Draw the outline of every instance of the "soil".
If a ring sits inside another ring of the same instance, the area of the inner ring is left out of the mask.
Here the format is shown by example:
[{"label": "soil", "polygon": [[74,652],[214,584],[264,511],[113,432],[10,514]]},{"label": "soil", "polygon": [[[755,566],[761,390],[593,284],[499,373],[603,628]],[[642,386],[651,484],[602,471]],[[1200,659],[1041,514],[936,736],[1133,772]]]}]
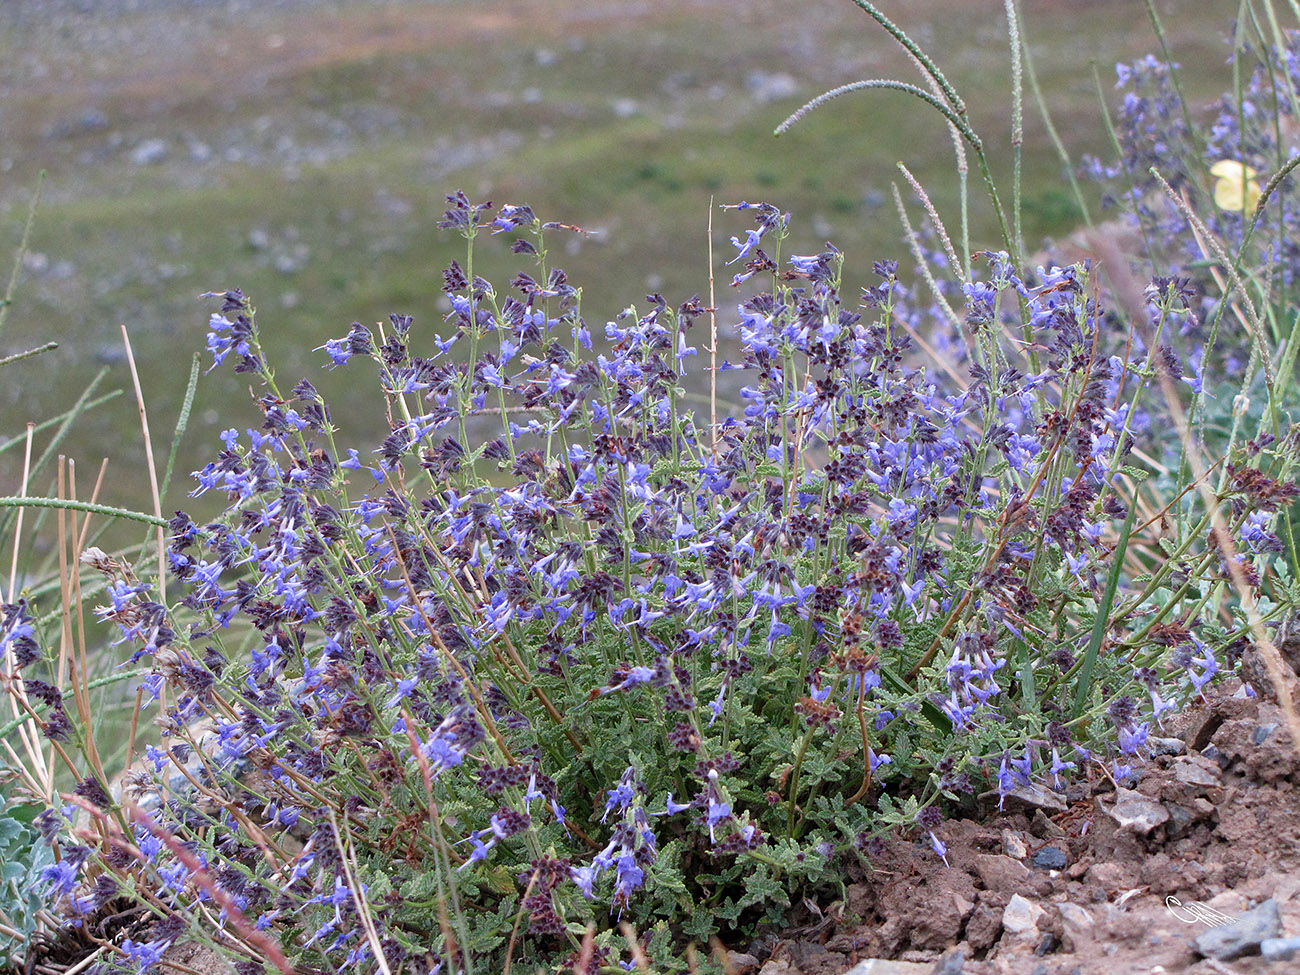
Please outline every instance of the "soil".
[{"label": "soil", "polygon": [[737,975],[841,975],[867,959],[891,959],[915,965],[874,962],[856,974],[941,975],[1156,975],[1300,971],[1300,951],[1290,960],[1261,958],[1258,938],[1238,957],[1202,957],[1196,940],[1214,925],[1234,921],[1263,904],[1254,917],[1279,909],[1270,937],[1300,936],[1300,763],[1276,704],[1243,696],[1241,685],[1225,684],[1210,701],[1166,724],[1165,733],[1178,736],[1158,740],[1130,790],[1103,779],[1078,787],[1058,802],[1051,795],[1025,796],[977,820],[950,820],[937,831],[947,848],[947,865],[931,850],[928,837],[887,841],[870,868],[856,869],[844,900],[815,910],[779,939],[730,956]]}]

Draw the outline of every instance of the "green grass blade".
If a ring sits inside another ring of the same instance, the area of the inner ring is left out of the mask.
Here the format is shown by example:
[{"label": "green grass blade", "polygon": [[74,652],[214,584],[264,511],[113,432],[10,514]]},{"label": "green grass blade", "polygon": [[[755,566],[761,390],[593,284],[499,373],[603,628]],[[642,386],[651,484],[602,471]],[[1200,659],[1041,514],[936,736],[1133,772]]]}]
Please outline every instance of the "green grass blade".
[{"label": "green grass blade", "polygon": [[1119,538],[1111,555],[1111,566],[1104,592],[1096,613],[1088,647],[1078,677],[1072,717],[1077,718],[1083,712],[1092,688],[1092,675],[1108,625],[1137,507],[1136,492],[1120,531]]},{"label": "green grass blade", "polygon": [[200,359],[197,354],[193,356],[191,371],[173,436],[169,455],[160,490],[160,497],[165,498],[168,490],[181,440],[187,428],[199,377]]},{"label": "green grass blade", "polygon": [[11,507],[50,508],[72,510],[143,522],[156,527],[166,527],[167,521],[150,514],[100,504],[42,497],[0,497],[0,507]]}]

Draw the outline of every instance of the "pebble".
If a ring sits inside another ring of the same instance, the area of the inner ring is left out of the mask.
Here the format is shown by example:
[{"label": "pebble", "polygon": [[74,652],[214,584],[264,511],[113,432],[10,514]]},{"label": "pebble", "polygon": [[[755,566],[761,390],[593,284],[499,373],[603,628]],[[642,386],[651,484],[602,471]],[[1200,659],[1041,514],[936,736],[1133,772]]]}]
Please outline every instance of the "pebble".
[{"label": "pebble", "polygon": [[1201,755],[1214,761],[1219,765],[1221,769],[1225,769],[1231,764],[1231,760],[1228,756],[1223,754],[1217,747],[1211,744],[1201,750]]},{"label": "pebble", "polygon": [[1047,816],[1042,809],[1037,809],[1031,821],[1030,830],[1035,837],[1042,839],[1060,839],[1066,836],[1065,830]]},{"label": "pebble", "polygon": [[1013,830],[1003,829],[1001,835],[1001,841],[1004,854],[1018,860],[1026,857],[1029,852],[1025,843]]},{"label": "pebble", "polygon": [[750,954],[729,950],[726,955],[730,971],[734,971],[738,975],[744,975],[759,968],[760,964],[759,959]]},{"label": "pebble", "polygon": [[164,140],[156,138],[151,138],[143,141],[131,151],[131,160],[136,166],[153,165],[163,162],[167,157],[169,150],[168,144]]},{"label": "pebble", "polygon": [[1014,894],[1003,911],[1002,922],[1004,930],[1013,935],[1037,935],[1037,921],[1044,913],[1043,908],[1027,900],[1018,894]]},{"label": "pebble", "polygon": [[1005,811],[1013,811],[1018,808],[1022,809],[1027,808],[1044,809],[1054,812],[1064,812],[1068,807],[1062,796],[1050,790],[1044,789],[1031,783],[1018,783],[1000,797],[998,791],[994,790],[981,794],[978,798],[985,799],[999,797],[1003,806]]},{"label": "pebble", "polygon": [[867,959],[854,966],[846,975],[932,975],[935,966],[928,964],[878,959]]},{"label": "pebble", "polygon": [[1185,752],[1186,746],[1183,740],[1179,738],[1168,738],[1149,736],[1145,744],[1153,755],[1180,755]]},{"label": "pebble", "polygon": [[1273,731],[1278,727],[1277,724],[1268,724],[1266,725],[1260,725],[1256,727],[1252,734],[1252,743],[1256,745],[1260,745],[1264,743]]},{"label": "pebble", "polygon": [[1281,920],[1277,902],[1270,898],[1252,910],[1241,915],[1230,923],[1217,926],[1202,933],[1193,940],[1193,947],[1200,955],[1220,961],[1228,961],[1245,955],[1259,953],[1265,940],[1280,940]]},{"label": "pebble", "polygon": [[1067,927],[1080,931],[1090,929],[1094,923],[1092,917],[1086,909],[1078,905],[1068,902],[1064,902],[1058,905],[1058,909],[1064,923]]},{"label": "pebble", "polygon": [[1113,806],[1108,809],[1103,808],[1107,815],[1123,829],[1128,829],[1140,835],[1145,835],[1151,832],[1155,827],[1168,821],[1170,817],[1168,810],[1162,805],[1137,792],[1123,789],[1117,789],[1117,800]]},{"label": "pebble", "polygon": [[1020,861],[1006,856],[990,854],[975,855],[972,864],[984,887],[991,890],[1012,889],[1028,881],[1031,876],[1030,870]]},{"label": "pebble", "polygon": [[1066,854],[1058,848],[1050,846],[1041,849],[1034,855],[1033,862],[1036,866],[1044,869],[1055,870],[1063,869],[1067,863]]},{"label": "pebble", "polygon": [[965,961],[964,953],[959,949],[953,949],[943,956],[933,969],[931,975],[962,975]]},{"label": "pebble", "polygon": [[1173,768],[1175,778],[1180,782],[1187,784],[1205,787],[1214,787],[1220,785],[1220,779],[1214,773],[1190,760],[1183,760],[1176,763]]},{"label": "pebble", "polygon": [[1260,950],[1262,955],[1266,960],[1273,961],[1289,960],[1300,951],[1300,937],[1293,937],[1289,938],[1266,938],[1260,944]]}]

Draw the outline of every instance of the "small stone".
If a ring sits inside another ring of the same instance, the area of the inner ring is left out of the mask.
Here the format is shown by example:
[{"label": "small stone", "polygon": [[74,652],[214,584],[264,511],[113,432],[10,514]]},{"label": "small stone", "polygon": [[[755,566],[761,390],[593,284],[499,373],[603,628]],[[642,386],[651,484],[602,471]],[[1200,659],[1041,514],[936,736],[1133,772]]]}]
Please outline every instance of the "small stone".
[{"label": "small stone", "polygon": [[1267,960],[1272,961],[1289,960],[1300,951],[1300,937],[1293,937],[1289,938],[1270,938],[1263,940],[1260,944],[1261,955]]},{"label": "small stone", "polygon": [[1171,804],[1167,807],[1171,817],[1166,833],[1171,837],[1181,836],[1186,830],[1197,818],[1193,811],[1183,806]]},{"label": "small stone", "polygon": [[1255,728],[1252,734],[1252,743],[1256,745],[1260,745],[1264,743],[1273,731],[1277,728],[1277,724],[1269,724],[1267,725],[1260,725]]},{"label": "small stone", "polygon": [[1003,829],[1001,835],[1001,841],[1004,854],[1018,860],[1023,859],[1027,856],[1028,850],[1024,841],[1013,831],[1009,829]]},{"label": "small stone", "polygon": [[967,922],[964,930],[966,941],[974,952],[985,951],[993,946],[1002,931],[1001,912],[996,902],[978,903]]},{"label": "small stone", "polygon": [[985,854],[974,856],[974,867],[985,889],[997,891],[1013,889],[1027,881],[1031,875],[1027,867],[1019,861],[1007,856]]},{"label": "small stone", "polygon": [[1034,813],[1030,826],[1030,831],[1037,839],[1063,839],[1066,835],[1065,830],[1047,816],[1042,809],[1037,809]]},{"label": "small stone", "polygon": [[1281,932],[1281,921],[1277,901],[1268,899],[1252,910],[1240,916],[1230,923],[1214,927],[1197,936],[1193,941],[1193,947],[1200,955],[1222,961],[1228,961],[1245,955],[1260,953],[1264,940],[1277,939]]},{"label": "small stone", "polygon": [[1139,835],[1147,835],[1157,826],[1167,822],[1170,817],[1168,810],[1161,804],[1150,799],[1140,793],[1123,789],[1117,789],[1117,800],[1111,808],[1103,810],[1123,829],[1127,829]]},{"label": "small stone", "polygon": [[1003,912],[1002,924],[1005,931],[1014,935],[1037,935],[1037,921],[1044,914],[1043,908],[1014,893]]},{"label": "small stone", "polygon": [[1055,870],[1063,869],[1067,863],[1066,854],[1058,848],[1049,846],[1041,849],[1034,855],[1033,862],[1036,866],[1044,869]]},{"label": "small stone", "polygon": [[1084,931],[1092,928],[1094,922],[1087,910],[1080,906],[1069,902],[1063,902],[1057,906],[1066,927],[1079,931]]},{"label": "small stone", "polygon": [[746,78],[746,86],[755,101],[762,103],[794,96],[798,90],[798,81],[792,76],[783,72],[769,72],[761,70],[756,70],[749,73]]},{"label": "small stone", "polygon": [[1179,781],[1187,784],[1205,787],[1215,787],[1220,785],[1220,779],[1210,770],[1189,759],[1177,762],[1173,768],[1175,778]]},{"label": "small stone", "polygon": [[1178,738],[1167,738],[1148,736],[1146,744],[1153,755],[1180,755],[1185,752],[1186,746],[1183,740]]},{"label": "small stone", "polygon": [[[1032,784],[1018,783],[999,797],[1005,811],[1014,811],[1027,808],[1044,809],[1054,812],[1064,812],[1068,807],[1061,795]],[[983,794],[978,798],[985,799],[999,796],[998,790],[992,790]]]},{"label": "small stone", "polygon": [[965,961],[964,953],[959,949],[954,949],[942,957],[933,969],[931,975],[962,975]]},{"label": "small stone", "polygon": [[750,954],[729,950],[727,954],[728,970],[739,975],[744,975],[758,968],[760,964],[759,959]]},{"label": "small stone", "polygon": [[860,962],[847,972],[846,975],[933,975],[933,965],[910,962],[879,959],[868,959]]},{"label": "small stone", "polygon": [[964,920],[969,916],[974,909],[974,904],[957,893],[953,891],[952,896],[953,905],[956,916]]},{"label": "small stone", "polygon": [[612,108],[616,117],[622,119],[631,118],[637,115],[641,112],[641,107],[639,102],[634,98],[616,98],[612,103]]},{"label": "small stone", "polygon": [[153,165],[163,162],[169,153],[168,144],[162,139],[154,138],[145,140],[138,144],[131,153],[131,161],[136,165]]}]

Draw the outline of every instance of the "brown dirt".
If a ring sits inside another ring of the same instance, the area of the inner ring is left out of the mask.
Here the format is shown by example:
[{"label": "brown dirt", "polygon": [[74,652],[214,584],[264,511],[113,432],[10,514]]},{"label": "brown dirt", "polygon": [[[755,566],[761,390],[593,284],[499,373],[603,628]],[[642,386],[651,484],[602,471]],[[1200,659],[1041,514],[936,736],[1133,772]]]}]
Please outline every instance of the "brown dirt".
[{"label": "brown dirt", "polygon": [[[1051,814],[1024,804],[979,819],[946,821],[937,832],[947,846],[948,867],[930,850],[928,837],[889,841],[870,869],[857,870],[844,900],[807,913],[805,923],[778,941],[751,947],[745,956],[733,955],[738,975],[841,975],[866,958],[924,963],[910,970],[925,973],[955,949],[965,957],[962,966],[950,959],[944,975],[1085,975],[1096,972],[1130,975],[1284,972],[1300,970],[1300,959],[1269,962],[1257,954],[1226,961],[1202,958],[1192,944],[1210,925],[1196,919],[1201,904],[1233,919],[1271,897],[1280,909],[1282,937],[1300,936],[1300,764],[1276,704],[1231,696],[1239,685],[1227,684],[1213,700],[1169,723],[1164,732],[1179,736],[1183,754],[1152,756],[1133,790],[1120,793],[1105,779],[1075,789],[1065,810]],[[1065,856],[1062,869],[1037,866],[1034,858],[1050,848]],[[1110,813],[1147,818],[1123,827]]]}]

